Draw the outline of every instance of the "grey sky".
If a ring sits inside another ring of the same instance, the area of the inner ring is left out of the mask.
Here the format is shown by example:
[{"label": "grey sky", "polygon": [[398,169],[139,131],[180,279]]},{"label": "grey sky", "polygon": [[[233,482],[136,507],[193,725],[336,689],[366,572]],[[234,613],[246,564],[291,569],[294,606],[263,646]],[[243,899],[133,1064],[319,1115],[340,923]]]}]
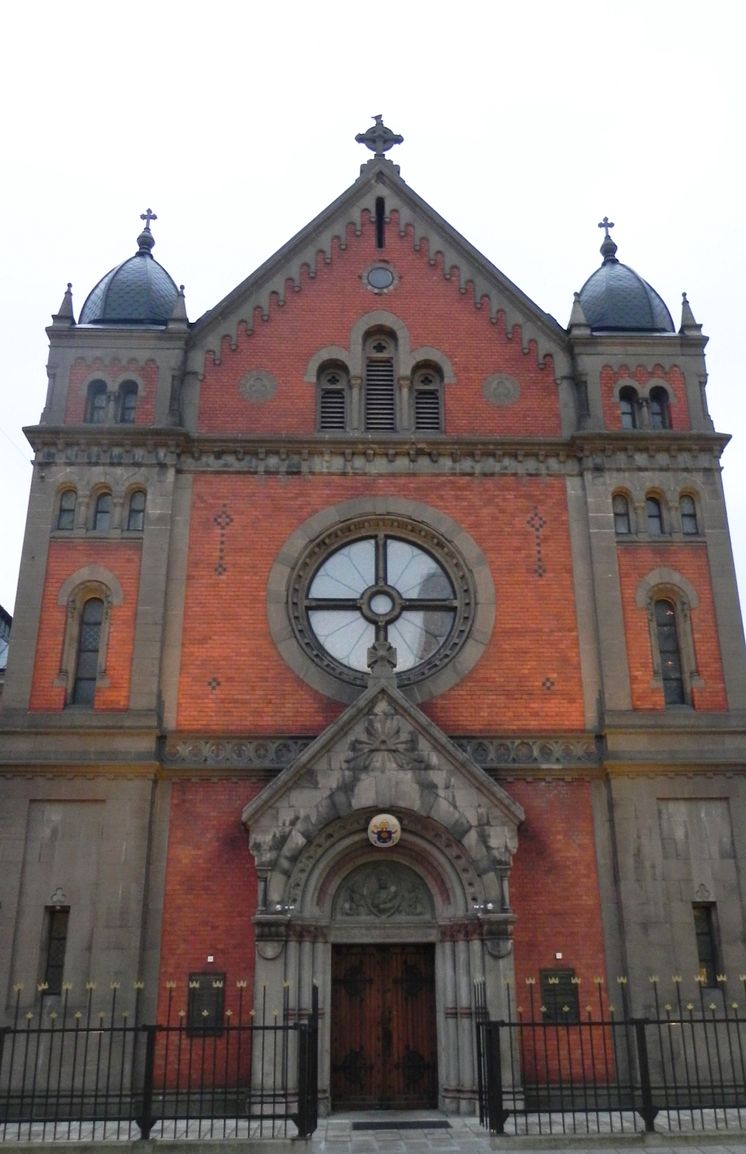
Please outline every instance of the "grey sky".
[{"label": "grey sky", "polygon": [[19,429],[38,420],[45,396],[46,326],[70,279],[77,315],[89,290],[107,270],[135,252],[140,213],[149,205],[157,212],[155,255],[185,289],[191,319],[211,307],[354,180],[367,154],[353,139],[378,111],[406,141],[392,155],[410,185],[563,326],[568,322],[573,293],[600,262],[598,219],[613,218],[619,255],[662,293],[678,327],[682,289],[708,336],[709,406],[717,428],[736,438],[724,455],[730,517],[742,590],[746,590],[746,404],[742,379],[744,236],[742,10],[723,2],[522,3],[405,1],[395,6],[287,2],[268,11],[259,4],[160,0],[62,5],[38,2],[6,6],[0,19],[6,55],[0,81],[5,167],[0,196],[5,233],[0,302],[4,364],[0,459],[5,498],[0,603],[13,607],[30,475],[30,450]]}]

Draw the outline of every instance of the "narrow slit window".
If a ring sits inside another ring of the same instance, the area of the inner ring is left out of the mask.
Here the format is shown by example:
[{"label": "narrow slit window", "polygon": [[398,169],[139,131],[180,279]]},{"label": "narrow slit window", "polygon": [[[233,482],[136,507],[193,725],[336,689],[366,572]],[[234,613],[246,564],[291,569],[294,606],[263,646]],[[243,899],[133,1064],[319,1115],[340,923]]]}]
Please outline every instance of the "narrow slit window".
[{"label": "narrow slit window", "polygon": [[703,987],[715,988],[717,984],[717,974],[721,971],[719,941],[716,908],[714,903],[694,903],[692,907],[693,912],[698,964],[698,977]]},{"label": "narrow slit window", "polygon": [[58,995],[62,992],[65,958],[67,946],[70,907],[56,907],[47,907],[46,914],[46,953],[44,969],[44,981],[47,987],[45,993],[51,995]]},{"label": "narrow slit window", "polygon": [[667,599],[662,599],[655,602],[655,622],[665,706],[686,704],[686,698],[677,620],[676,608],[673,602]]},{"label": "narrow slit window", "polygon": [[84,604],[81,615],[79,628],[75,674],[71,700],[73,705],[93,706],[95,695],[104,611],[104,601],[99,598],[89,598]]},{"label": "narrow slit window", "polygon": [[627,429],[634,429],[638,427],[638,395],[635,389],[629,386],[622,388],[619,395],[620,415],[622,428]]},{"label": "narrow slit window", "polygon": [[377,197],[375,204],[376,247],[380,250],[385,249],[385,201],[383,197]]}]

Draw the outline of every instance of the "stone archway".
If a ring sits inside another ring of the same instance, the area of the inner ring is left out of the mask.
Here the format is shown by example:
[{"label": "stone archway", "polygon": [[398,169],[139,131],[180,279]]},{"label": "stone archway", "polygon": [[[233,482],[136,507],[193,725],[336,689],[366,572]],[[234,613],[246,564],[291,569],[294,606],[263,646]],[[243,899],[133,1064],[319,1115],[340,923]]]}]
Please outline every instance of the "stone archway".
[{"label": "stone archway", "polygon": [[[476,1098],[473,991],[475,981],[483,982],[490,1014],[500,1014],[507,982],[513,979],[512,926],[508,881],[522,809],[389,682],[372,678],[370,686],[321,737],[244,809],[243,816],[259,878],[258,910],[254,921],[256,948],[255,983],[274,1004],[281,1005],[283,990],[290,991],[292,1013],[301,1013],[311,1005],[313,983],[317,983],[322,1014],[319,1075],[320,1107],[329,1109],[332,948],[339,944],[430,943],[434,959],[439,1107],[450,1112],[473,1112]],[[380,917],[360,903],[358,915],[344,914],[344,893],[358,872],[383,861],[415,877],[426,917],[405,904]],[[393,814],[402,826],[398,844],[378,849],[368,839],[369,820],[380,812]]]}]

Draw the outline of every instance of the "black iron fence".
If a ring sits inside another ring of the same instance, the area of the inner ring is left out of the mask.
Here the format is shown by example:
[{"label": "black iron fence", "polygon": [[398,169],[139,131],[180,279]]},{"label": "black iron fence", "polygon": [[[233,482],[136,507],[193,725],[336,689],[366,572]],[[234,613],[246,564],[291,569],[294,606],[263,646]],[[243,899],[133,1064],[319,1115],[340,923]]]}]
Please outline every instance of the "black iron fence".
[{"label": "black iron fence", "polygon": [[0,1027],[0,1141],[101,1140],[143,1138],[307,1137],[314,1132],[318,1119],[318,999],[315,987],[307,1011],[292,1009],[289,989],[285,988],[281,1005],[275,1009],[266,999],[257,1008],[246,1005],[246,982],[238,982],[225,1000],[221,982],[210,983],[209,998],[200,1002],[197,982],[180,992],[175,983],[167,983],[160,1024],[140,1023],[141,983],[126,992],[115,982],[107,992],[105,1009],[98,1006],[95,984],[88,983],[82,1004],[76,1002],[71,986],[63,989],[59,998],[43,998],[41,1011],[24,1010],[20,986],[11,1025]]},{"label": "black iron fence", "polygon": [[746,1019],[741,1010],[746,992],[745,974],[739,1000],[728,996],[726,977],[719,976],[717,989],[698,985],[691,998],[684,995],[680,978],[673,978],[670,996],[663,996],[658,978],[651,979],[644,1013],[630,1013],[625,980],[620,978],[616,1008],[610,1001],[601,981],[597,981],[591,1005],[582,1006],[577,998],[562,1004],[543,1004],[535,982],[527,982],[525,1006],[517,1005],[510,989],[506,993],[507,1017],[489,1021],[482,986],[476,992],[478,1090],[480,1122],[494,1133],[590,1133],[643,1131],[691,1131],[743,1129],[746,1124]]}]

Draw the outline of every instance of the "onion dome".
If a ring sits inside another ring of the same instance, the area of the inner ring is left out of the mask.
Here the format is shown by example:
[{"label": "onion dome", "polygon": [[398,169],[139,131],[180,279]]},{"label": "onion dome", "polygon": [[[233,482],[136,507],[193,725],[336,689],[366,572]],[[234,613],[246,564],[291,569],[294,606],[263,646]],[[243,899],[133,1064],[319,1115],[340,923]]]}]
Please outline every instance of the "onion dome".
[{"label": "onion dome", "polygon": [[616,256],[617,246],[608,234],[613,225],[606,216],[598,226],[605,229],[605,237],[600,249],[603,259],[602,265],[587,280],[578,294],[578,300],[591,331],[674,333],[674,324],[666,305],[658,293],[641,276],[628,266],[618,261]]},{"label": "onion dome", "polygon": [[80,324],[117,325],[166,325],[171,317],[179,294],[177,286],[169,274],[151,255],[155,242],[150,229],[150,221],[158,218],[149,208],[141,217],[145,225],[138,238],[138,250],[136,254],[108,272],[93,289],[85,301],[80,316]]}]

